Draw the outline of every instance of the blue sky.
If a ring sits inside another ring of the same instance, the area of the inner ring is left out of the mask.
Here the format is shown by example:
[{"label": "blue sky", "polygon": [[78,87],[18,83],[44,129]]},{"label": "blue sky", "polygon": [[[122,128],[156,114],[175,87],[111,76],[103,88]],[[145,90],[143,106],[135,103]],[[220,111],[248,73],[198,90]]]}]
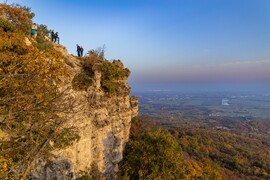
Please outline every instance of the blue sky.
[{"label": "blue sky", "polygon": [[86,50],[94,49],[106,44],[106,59],[121,59],[132,72],[130,80],[131,86],[168,83],[176,84],[187,83],[247,83],[270,84],[270,0],[264,0],[83,0],[79,1],[63,0],[9,0],[8,3],[17,3],[31,7],[36,14],[35,21],[39,24],[46,24],[49,28],[59,32],[61,44],[66,46],[71,54],[76,54],[76,43],[83,45]]}]

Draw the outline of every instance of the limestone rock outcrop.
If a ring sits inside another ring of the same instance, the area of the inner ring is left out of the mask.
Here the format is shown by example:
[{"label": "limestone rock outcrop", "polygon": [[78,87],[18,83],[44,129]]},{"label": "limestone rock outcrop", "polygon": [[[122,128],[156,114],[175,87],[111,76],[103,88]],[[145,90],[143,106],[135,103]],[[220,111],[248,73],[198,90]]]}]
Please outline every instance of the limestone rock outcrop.
[{"label": "limestone rock outcrop", "polygon": [[[80,171],[88,171],[92,164],[96,165],[101,173],[108,179],[114,179],[118,168],[118,164],[122,159],[124,147],[129,137],[129,132],[132,118],[138,115],[138,97],[130,97],[130,93],[125,93],[114,95],[109,95],[101,88],[101,81],[102,75],[98,68],[94,71],[92,78],[93,80],[92,85],[83,90],[77,90],[72,85],[72,81],[75,75],[81,73],[83,70],[79,62],[79,58],[69,55],[63,46],[55,44],[55,48],[63,54],[65,60],[68,60],[68,66],[70,70],[70,77],[64,80],[63,86],[66,90],[65,95],[73,104],[74,107],[72,115],[68,115],[68,119],[66,126],[70,126],[77,128],[80,136],[80,140],[67,148],[56,151],[53,153],[55,157],[49,161],[45,161],[39,160],[36,171],[32,173],[33,179],[74,179],[78,176]],[[121,81],[121,88],[125,88],[129,89],[126,78]],[[120,61],[116,61],[117,65],[124,67]]]}]

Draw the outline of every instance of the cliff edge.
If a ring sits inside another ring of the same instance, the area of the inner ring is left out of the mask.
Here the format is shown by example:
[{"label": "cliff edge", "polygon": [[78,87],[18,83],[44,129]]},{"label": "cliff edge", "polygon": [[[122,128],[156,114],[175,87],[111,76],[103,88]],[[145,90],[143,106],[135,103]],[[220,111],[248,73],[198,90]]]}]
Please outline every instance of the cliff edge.
[{"label": "cliff edge", "polygon": [[76,57],[69,54],[64,46],[51,42],[48,37],[49,31],[46,25],[37,25],[36,29],[32,35],[33,24],[32,19],[35,15],[30,8],[18,5],[0,4],[0,137],[0,179],[75,179],[93,170],[100,172],[101,176],[108,179],[114,179],[118,167],[118,163],[122,158],[123,149],[129,137],[129,131],[132,117],[138,116],[138,99],[130,96],[130,88],[127,83],[130,72],[120,60],[109,61],[105,59],[103,51],[90,51],[86,57]]},{"label": "cliff edge", "polygon": [[[55,156],[48,161],[44,161],[40,159],[36,162],[38,168],[32,174],[32,178],[37,179],[72,179],[79,176],[79,172],[86,172],[90,170],[93,165],[97,167],[100,172],[108,179],[114,179],[118,168],[118,164],[122,159],[124,147],[129,137],[129,132],[131,124],[131,119],[138,115],[138,100],[136,96],[130,97],[130,89],[127,83],[127,79],[130,73],[128,69],[125,69],[121,61],[117,60],[110,62],[103,58],[95,51],[90,51],[89,57],[80,58],[67,54],[66,48],[58,44],[54,44],[54,48],[63,54],[66,65],[69,70],[69,77],[62,80],[62,84],[61,88],[65,89],[65,95],[64,99],[68,99],[73,104],[74,108],[70,114],[65,126],[72,127],[76,129],[80,137],[80,139],[69,147],[52,152]],[[117,71],[117,78],[113,79],[114,74],[106,74],[108,71]],[[106,85],[108,82],[104,76],[109,76],[109,81],[114,81],[114,84]],[[118,73],[122,71],[126,74]]]}]

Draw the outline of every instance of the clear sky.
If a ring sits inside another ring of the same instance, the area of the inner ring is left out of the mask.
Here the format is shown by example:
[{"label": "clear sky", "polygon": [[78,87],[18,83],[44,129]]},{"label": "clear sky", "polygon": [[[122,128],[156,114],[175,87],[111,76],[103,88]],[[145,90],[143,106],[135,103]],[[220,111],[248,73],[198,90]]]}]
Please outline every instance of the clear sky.
[{"label": "clear sky", "polygon": [[132,72],[130,83],[133,88],[155,84],[224,83],[253,83],[270,85],[270,0],[82,0],[78,1],[74,0],[9,0],[8,3],[17,3],[31,7],[36,16],[34,20],[39,24],[46,24],[49,28],[59,32],[61,44],[65,45],[71,54],[76,54],[76,43],[82,45],[85,50],[94,49],[105,44],[107,49],[105,55],[107,59],[121,59]]}]

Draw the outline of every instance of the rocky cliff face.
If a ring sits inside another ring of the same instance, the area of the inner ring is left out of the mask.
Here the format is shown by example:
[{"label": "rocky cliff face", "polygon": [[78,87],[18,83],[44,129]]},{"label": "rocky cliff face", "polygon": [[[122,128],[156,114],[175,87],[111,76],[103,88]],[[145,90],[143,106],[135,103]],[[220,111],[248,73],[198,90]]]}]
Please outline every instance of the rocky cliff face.
[{"label": "rocky cliff face", "polygon": [[[138,101],[137,97],[130,97],[129,91],[125,91],[125,93],[119,93],[115,95],[110,95],[103,90],[101,86],[102,73],[97,68],[93,68],[92,81],[91,85],[83,90],[79,90],[71,84],[76,75],[84,72],[80,64],[79,59],[70,55],[66,52],[65,48],[59,45],[54,45],[56,49],[62,52],[68,62],[70,71],[70,77],[64,80],[63,88],[67,89],[64,97],[74,104],[73,114],[68,115],[68,120],[66,126],[72,126],[79,130],[80,140],[67,148],[54,152],[55,157],[49,161],[38,160],[37,165],[37,170],[32,174],[34,179],[74,179],[80,171],[88,171],[92,165],[96,165],[101,173],[102,172],[108,179],[115,179],[114,175],[117,170],[118,164],[122,158],[124,146],[129,137],[129,131],[132,117],[138,116]],[[129,90],[126,77],[121,80],[121,89]],[[122,62],[118,61],[112,63],[114,63],[124,69]],[[94,66],[98,66],[98,64],[94,64]]]}]

